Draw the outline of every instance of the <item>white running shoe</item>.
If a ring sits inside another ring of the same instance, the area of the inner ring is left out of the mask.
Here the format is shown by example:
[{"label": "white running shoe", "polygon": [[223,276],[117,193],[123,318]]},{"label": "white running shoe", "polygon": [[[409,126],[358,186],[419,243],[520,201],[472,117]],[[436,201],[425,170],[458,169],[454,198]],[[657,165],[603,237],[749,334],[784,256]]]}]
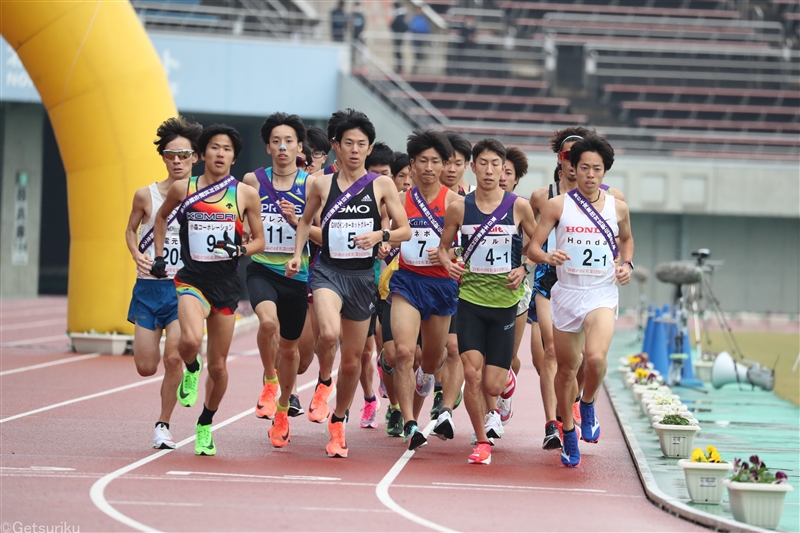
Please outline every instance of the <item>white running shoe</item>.
[{"label": "white running shoe", "polygon": [[497,403],[497,407],[500,413],[501,422],[503,426],[507,424],[513,415],[512,402],[512,398],[510,397],[506,399],[498,396]]},{"label": "white running shoe", "polygon": [[416,393],[421,397],[427,397],[433,390],[435,383],[435,379],[433,374],[428,374],[423,371],[421,366],[419,366],[415,374],[416,378]]},{"label": "white running shoe", "polygon": [[435,426],[431,432],[433,434],[442,440],[454,439],[455,425],[450,412],[444,409],[439,415]]},{"label": "white running shoe", "polygon": [[485,415],[485,430],[488,437],[496,439],[501,438],[504,432],[500,414],[498,410],[493,410]]},{"label": "white running shoe", "polygon": [[154,449],[175,449],[176,445],[170,432],[165,426],[158,424],[155,428],[153,446]]}]

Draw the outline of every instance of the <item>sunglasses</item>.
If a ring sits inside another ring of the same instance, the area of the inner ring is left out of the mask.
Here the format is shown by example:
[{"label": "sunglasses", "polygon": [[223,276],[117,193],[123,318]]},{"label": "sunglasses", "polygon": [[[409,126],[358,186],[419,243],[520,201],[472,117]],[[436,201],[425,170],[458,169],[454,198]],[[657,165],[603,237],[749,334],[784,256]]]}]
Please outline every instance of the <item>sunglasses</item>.
[{"label": "sunglasses", "polygon": [[570,150],[559,151],[558,154],[559,158],[563,160],[568,161],[570,160]]},{"label": "sunglasses", "polygon": [[176,150],[166,149],[161,153],[166,159],[171,160],[176,156],[181,160],[186,160],[190,158],[194,154],[194,150]]}]

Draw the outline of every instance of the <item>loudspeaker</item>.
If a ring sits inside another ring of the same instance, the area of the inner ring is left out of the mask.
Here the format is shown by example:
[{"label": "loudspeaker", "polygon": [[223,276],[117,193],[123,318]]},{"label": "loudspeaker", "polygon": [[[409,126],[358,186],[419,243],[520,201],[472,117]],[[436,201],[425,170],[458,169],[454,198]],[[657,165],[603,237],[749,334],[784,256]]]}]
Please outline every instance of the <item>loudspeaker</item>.
[{"label": "loudspeaker", "polygon": [[767,391],[771,391],[774,387],[774,371],[764,367],[755,362],[747,361],[751,366],[735,362],[728,352],[722,352],[717,355],[711,370],[711,381],[713,386],[718,389],[727,384],[732,383],[745,383],[757,386]]}]

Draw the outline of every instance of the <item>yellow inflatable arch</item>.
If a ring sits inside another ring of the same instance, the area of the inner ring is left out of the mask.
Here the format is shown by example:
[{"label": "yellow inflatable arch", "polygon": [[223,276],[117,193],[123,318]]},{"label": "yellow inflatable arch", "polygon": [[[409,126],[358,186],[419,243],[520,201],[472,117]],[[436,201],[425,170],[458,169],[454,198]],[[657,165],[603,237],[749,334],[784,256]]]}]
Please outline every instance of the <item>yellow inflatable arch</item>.
[{"label": "yellow inflatable arch", "polygon": [[162,121],[177,114],[165,74],[156,52],[129,1],[1,1],[0,32],[20,57],[39,93],[52,123],[68,179],[68,201],[71,242],[69,264],[68,331],[133,332],[127,320],[127,308],[134,279],[134,266],[124,241],[124,232],[135,189],[164,176],[164,167],[151,144],[158,126]]}]

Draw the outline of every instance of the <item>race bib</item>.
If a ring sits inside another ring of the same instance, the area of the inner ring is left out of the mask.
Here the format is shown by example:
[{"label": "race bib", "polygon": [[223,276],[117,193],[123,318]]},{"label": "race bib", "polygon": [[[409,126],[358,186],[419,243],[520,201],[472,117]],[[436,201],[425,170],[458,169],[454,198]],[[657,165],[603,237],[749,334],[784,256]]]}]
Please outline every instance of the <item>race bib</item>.
[{"label": "race bib", "polygon": [[469,270],[474,273],[485,274],[499,274],[511,272],[512,242],[512,236],[513,226],[505,226],[495,225],[490,233],[483,238],[476,248],[469,260]]},{"label": "race bib", "polygon": [[[180,255],[180,239],[179,235],[180,225],[168,226],[164,243],[163,252],[163,257],[167,264],[166,273],[168,278],[173,278],[177,272],[183,265]],[[148,255],[154,260],[154,247],[148,248]]]},{"label": "race bib", "polygon": [[200,262],[205,262],[226,261],[232,259],[225,254],[224,257],[217,256],[214,252],[214,247],[217,241],[224,241],[224,233],[227,232],[231,240],[236,233],[235,221],[198,221],[188,220],[188,239],[191,259]]},{"label": "race bib", "polygon": [[403,263],[413,266],[434,266],[430,260],[427,250],[433,248],[438,248],[440,243],[440,238],[433,230],[427,228],[423,229],[414,229],[411,240],[402,242],[400,249]]},{"label": "race bib", "polygon": [[293,254],[295,250],[296,232],[292,225],[288,224],[282,215],[266,213],[261,214],[264,231],[265,241],[265,247],[264,251],[269,252],[278,253]]},{"label": "race bib", "polygon": [[342,259],[369,258],[373,256],[373,248],[363,250],[357,247],[354,242],[354,238],[359,235],[372,231],[374,222],[372,218],[365,219],[354,219],[344,220],[334,219],[330,220],[328,227],[328,238],[329,254],[332,259]]},{"label": "race bib", "polygon": [[602,276],[607,274],[610,266],[613,266],[614,262],[611,250],[605,243],[604,245],[592,246],[566,245],[563,250],[572,258],[564,263],[565,272],[569,274],[597,276]]}]

